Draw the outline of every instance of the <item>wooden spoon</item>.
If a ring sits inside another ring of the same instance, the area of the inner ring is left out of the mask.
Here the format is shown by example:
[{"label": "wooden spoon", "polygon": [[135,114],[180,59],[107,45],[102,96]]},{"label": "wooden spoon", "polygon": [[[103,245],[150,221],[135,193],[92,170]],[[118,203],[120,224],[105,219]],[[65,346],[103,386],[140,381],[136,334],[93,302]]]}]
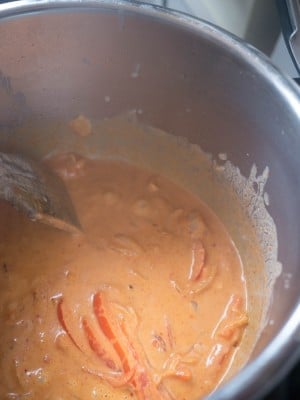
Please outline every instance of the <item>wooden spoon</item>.
[{"label": "wooden spoon", "polygon": [[79,233],[81,229],[73,204],[62,180],[44,165],[23,156],[16,154],[0,153],[0,199],[6,200],[19,211],[24,212],[32,221],[39,221],[68,232],[73,233]]}]

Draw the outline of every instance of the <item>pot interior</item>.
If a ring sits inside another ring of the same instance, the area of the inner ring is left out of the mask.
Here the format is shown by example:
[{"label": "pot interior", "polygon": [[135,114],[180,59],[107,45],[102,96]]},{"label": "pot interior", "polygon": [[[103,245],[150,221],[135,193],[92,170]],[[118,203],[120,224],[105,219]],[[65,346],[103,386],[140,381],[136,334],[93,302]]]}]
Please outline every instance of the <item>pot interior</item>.
[{"label": "pot interior", "polygon": [[[288,319],[298,301],[299,263],[300,256],[298,242],[300,226],[296,218],[300,193],[298,148],[299,113],[296,109],[292,86],[284,90],[280,88],[282,78],[257,60],[261,57],[237,44],[233,39],[205,23],[188,21],[172,15],[162,16],[157,12],[123,4],[121,9],[112,3],[93,8],[64,6],[29,13],[25,8],[20,16],[3,15],[0,25],[0,92],[1,150],[21,152],[40,158],[52,152],[74,151],[94,157],[125,159],[164,174],[200,196],[222,220],[240,251],[248,284],[250,324],[231,372],[234,373],[250,354],[253,360],[277,334]],[[84,139],[74,135],[69,125],[69,120],[82,113],[93,122],[93,135]],[[282,265],[283,272],[276,281]]]}]

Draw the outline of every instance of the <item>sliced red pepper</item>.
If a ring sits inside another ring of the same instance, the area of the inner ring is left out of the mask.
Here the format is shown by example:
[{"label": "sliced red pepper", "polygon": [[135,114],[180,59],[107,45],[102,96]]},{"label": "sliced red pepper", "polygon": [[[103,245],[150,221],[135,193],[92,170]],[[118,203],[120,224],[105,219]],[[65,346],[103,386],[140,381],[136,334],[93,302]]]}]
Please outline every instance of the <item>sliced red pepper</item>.
[{"label": "sliced red pepper", "polygon": [[205,250],[203,246],[202,241],[198,239],[199,240],[194,240],[192,246],[192,261],[191,265],[188,279],[192,281],[197,281],[201,276],[205,261]]},{"label": "sliced red pepper", "polygon": [[124,373],[129,373],[131,370],[127,357],[113,330],[112,325],[116,325],[115,321],[111,323],[108,319],[106,315],[108,309],[108,305],[103,303],[105,303],[104,297],[100,291],[94,297],[93,303],[94,311],[100,327],[105,336],[110,340],[115,350],[119,357],[123,367]]},{"label": "sliced red pepper", "polygon": [[65,300],[61,299],[58,304],[57,309],[57,313],[58,319],[62,327],[69,337],[75,346],[82,352],[82,351],[80,347],[75,340],[68,328],[66,324],[64,314],[65,314],[63,309],[64,305],[64,301]]},{"label": "sliced red pepper", "polygon": [[[119,387],[131,385],[139,400],[161,400],[171,398],[169,394],[166,396],[157,386],[150,376],[147,367],[147,360],[142,348],[139,348],[140,354],[138,354],[130,338],[131,333],[127,333],[124,320],[118,321],[113,315],[103,293],[99,292],[94,296],[93,303],[94,312],[99,325],[104,336],[111,344],[122,365],[122,372],[116,371],[116,364],[112,358],[108,357],[106,349],[95,334],[93,329],[87,318],[82,318],[82,327],[87,338],[90,348],[100,359],[104,361],[109,368],[113,370],[112,372],[103,372],[90,369],[82,366],[82,370],[92,375],[97,376],[106,381],[114,387]],[[60,324],[76,347],[83,352],[71,333],[65,318],[65,314],[72,314],[65,310],[65,305],[63,299],[59,303],[57,309],[57,313]],[[191,376],[188,369],[183,366],[175,370],[171,375],[183,380],[189,380]],[[171,348],[173,344],[173,339],[170,326],[167,323],[167,330]]]},{"label": "sliced red pepper", "polygon": [[91,348],[101,360],[103,360],[107,366],[108,367],[113,370],[116,370],[117,368],[115,363],[111,358],[107,357],[105,349],[102,347],[99,341],[96,337],[86,318],[83,318],[82,322],[82,326],[84,330],[90,346]]},{"label": "sliced red pepper", "polygon": [[[124,371],[126,375],[132,373],[132,375],[128,382],[134,386],[136,392],[139,400],[148,400],[144,393],[144,387],[149,381],[144,368],[138,368],[143,370],[138,372],[130,368],[128,360],[125,353],[117,339],[112,327],[112,325],[106,317],[106,313],[109,305],[105,304],[105,300],[102,293],[98,292],[94,297],[94,311],[101,329],[106,337],[111,341],[115,350],[119,356],[123,366]],[[129,340],[127,344],[130,344],[130,350],[133,356],[137,361],[137,354],[134,348],[131,345]],[[128,340],[127,336],[123,323],[120,327],[123,334]]]},{"label": "sliced red pepper", "polygon": [[82,323],[83,328],[87,337],[89,344],[92,350],[101,358],[104,356],[105,352],[105,350],[101,346],[99,342],[95,336],[86,318],[83,318]]},{"label": "sliced red pepper", "polygon": [[123,322],[120,326],[123,334],[127,338],[129,345],[129,349],[133,358],[136,360],[137,364],[136,371],[131,381],[132,386],[135,388],[135,391],[139,400],[162,400],[166,398],[162,395],[153,381],[149,376],[149,374],[144,362],[141,360],[141,356],[143,353],[141,348],[139,355],[130,339],[129,333],[126,330],[125,324]]}]

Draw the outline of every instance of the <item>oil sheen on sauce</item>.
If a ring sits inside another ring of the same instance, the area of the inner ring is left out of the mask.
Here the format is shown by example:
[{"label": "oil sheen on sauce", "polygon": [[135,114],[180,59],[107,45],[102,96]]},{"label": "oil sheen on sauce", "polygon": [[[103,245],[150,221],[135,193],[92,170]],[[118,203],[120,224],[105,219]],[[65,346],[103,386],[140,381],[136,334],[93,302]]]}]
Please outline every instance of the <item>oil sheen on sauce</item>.
[{"label": "oil sheen on sauce", "polygon": [[184,400],[197,399],[213,390],[221,380],[237,350],[244,330],[248,322],[246,311],[246,290],[241,262],[236,249],[224,227],[214,214],[195,196],[163,177],[124,162],[85,159],[73,154],[63,154],[50,160],[50,164],[65,180],[83,227],[83,235],[74,236],[31,221],[18,214],[5,203],[0,203],[0,315],[1,327],[0,358],[1,368],[0,399],[88,400],[93,399]]}]

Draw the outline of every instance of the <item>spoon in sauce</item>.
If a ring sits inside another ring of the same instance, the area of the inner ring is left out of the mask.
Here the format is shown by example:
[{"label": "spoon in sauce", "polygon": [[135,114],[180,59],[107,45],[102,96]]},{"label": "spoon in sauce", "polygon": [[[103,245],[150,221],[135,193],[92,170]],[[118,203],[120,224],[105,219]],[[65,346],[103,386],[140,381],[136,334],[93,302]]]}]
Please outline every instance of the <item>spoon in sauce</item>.
[{"label": "spoon in sauce", "polygon": [[0,200],[4,200],[10,203],[13,207],[22,212],[31,220],[42,222],[64,231],[71,233],[81,233],[81,227],[71,199],[62,180],[44,165],[29,158],[16,154],[4,153],[0,152]]}]

